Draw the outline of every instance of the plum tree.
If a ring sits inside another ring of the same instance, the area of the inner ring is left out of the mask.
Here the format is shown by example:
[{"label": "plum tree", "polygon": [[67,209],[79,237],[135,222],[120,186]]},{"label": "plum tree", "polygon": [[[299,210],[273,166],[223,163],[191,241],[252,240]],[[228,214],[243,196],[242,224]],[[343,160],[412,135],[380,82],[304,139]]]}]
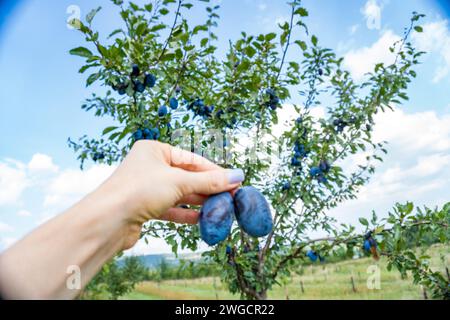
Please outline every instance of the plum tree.
[{"label": "plum tree", "polygon": [[[410,33],[423,31],[417,22],[424,16],[414,12],[402,39],[389,48],[396,60],[391,64],[380,63],[361,81],[357,83],[343,66],[343,60],[330,49],[322,46],[306,25],[308,13],[299,0],[291,0],[287,5],[291,13],[288,21],[278,24],[279,31],[255,35],[243,31],[237,39],[228,41],[228,47],[222,55],[217,45],[219,40],[215,32],[219,22],[219,6],[209,5],[207,0],[198,4],[206,8],[206,22],[192,26],[188,18],[194,4],[191,0],[157,0],[142,6],[121,0],[113,0],[124,23],[105,38],[95,31],[92,22],[100,7],[89,13],[84,21],[73,21],[84,36],[89,48],[82,46],[72,49],[69,53],[86,58],[80,73],[90,72],[86,85],[102,84],[81,107],[100,117],[109,117],[115,124],[104,129],[98,139],[83,136],[79,141],[69,140],[69,145],[76,151],[82,167],[87,159],[110,164],[121,160],[136,140],[150,138],[170,143],[199,153],[228,168],[242,168],[247,176],[244,185],[256,186],[268,200],[273,220],[273,230],[264,238],[254,238],[235,225],[226,240],[203,254],[206,259],[224,266],[222,276],[231,292],[237,292],[246,299],[266,299],[268,291],[284,277],[289,276],[295,263],[306,258],[305,253],[312,248],[323,256],[342,245],[351,254],[364,243],[364,235],[356,234],[354,226],[338,224],[327,212],[346,200],[356,198],[359,188],[367,182],[386,151],[384,142],[376,142],[373,138],[374,116],[407,100],[406,89],[416,74],[414,68],[422,55],[409,41]],[[377,238],[378,253],[387,257],[391,266],[414,273],[414,280],[431,288],[436,297],[448,297],[448,279],[431,270],[422,257],[405,247],[402,235],[411,226],[423,231],[432,228],[442,243],[448,241],[449,204],[440,209],[413,212],[413,204],[397,205],[387,219],[360,220],[364,228]],[[145,240],[150,236],[164,238],[176,254],[180,247],[196,250],[200,241],[199,227],[152,221],[144,226],[142,234]],[[356,154],[366,161],[354,167],[343,165]],[[321,239],[309,239],[310,231],[321,231],[330,235]],[[318,106],[326,106],[325,117],[314,116],[312,109]],[[290,119],[284,120],[286,114],[292,115]],[[104,155],[101,159],[95,155],[100,153]]]}]

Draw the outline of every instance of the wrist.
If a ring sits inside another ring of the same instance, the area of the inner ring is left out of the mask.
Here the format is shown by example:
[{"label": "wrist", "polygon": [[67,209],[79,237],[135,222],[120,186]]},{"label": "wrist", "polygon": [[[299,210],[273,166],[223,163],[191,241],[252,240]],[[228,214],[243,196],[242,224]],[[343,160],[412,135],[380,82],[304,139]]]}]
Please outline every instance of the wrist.
[{"label": "wrist", "polygon": [[96,218],[97,223],[103,225],[105,232],[110,231],[110,241],[117,241],[120,249],[118,251],[126,250],[132,247],[139,238],[143,222],[136,219],[136,210],[133,205],[131,198],[128,194],[127,190],[116,185],[112,181],[108,181],[84,199],[89,207],[89,203],[97,207],[100,206],[99,210],[95,211]]}]

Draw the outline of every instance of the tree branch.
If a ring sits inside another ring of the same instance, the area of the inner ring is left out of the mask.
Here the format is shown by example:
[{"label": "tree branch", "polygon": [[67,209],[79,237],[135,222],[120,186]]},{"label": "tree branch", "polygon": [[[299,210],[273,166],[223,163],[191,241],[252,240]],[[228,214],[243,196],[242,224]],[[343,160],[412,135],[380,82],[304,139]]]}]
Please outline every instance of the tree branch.
[{"label": "tree branch", "polygon": [[172,36],[174,29],[175,29],[179,14],[180,14],[180,10],[183,0],[178,0],[178,4],[174,20],[168,37],[167,38],[165,42],[162,50],[160,55],[155,63],[155,65],[158,64],[165,53],[166,50]]},{"label": "tree branch", "polygon": [[287,39],[286,45],[283,52],[282,58],[278,72],[276,77],[276,81],[278,81],[278,79],[281,73],[285,60],[288,49],[290,45],[290,40],[293,27],[293,22],[294,14],[296,6],[294,5],[292,5],[291,16],[290,18],[289,31]]}]

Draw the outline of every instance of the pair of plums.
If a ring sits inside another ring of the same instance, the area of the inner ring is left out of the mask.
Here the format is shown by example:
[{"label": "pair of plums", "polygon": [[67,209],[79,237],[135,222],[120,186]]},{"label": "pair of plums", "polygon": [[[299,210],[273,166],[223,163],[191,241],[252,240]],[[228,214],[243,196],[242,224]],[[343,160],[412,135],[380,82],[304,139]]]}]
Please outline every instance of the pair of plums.
[{"label": "pair of plums", "polygon": [[269,205],[264,196],[255,188],[251,186],[247,186],[239,189],[235,194],[234,199],[229,192],[220,193],[209,197],[205,202],[201,210],[200,215],[199,223],[201,238],[210,246],[214,245],[226,239],[230,233],[233,221],[235,216],[241,229],[249,235],[253,237],[263,237],[270,233],[273,227],[273,223]]}]

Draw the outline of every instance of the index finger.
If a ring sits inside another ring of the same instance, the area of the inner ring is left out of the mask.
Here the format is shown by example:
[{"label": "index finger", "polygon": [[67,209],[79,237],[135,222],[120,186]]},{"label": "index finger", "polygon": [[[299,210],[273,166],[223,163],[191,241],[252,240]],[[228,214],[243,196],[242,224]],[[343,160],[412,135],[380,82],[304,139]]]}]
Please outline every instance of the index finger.
[{"label": "index finger", "polygon": [[169,165],[175,167],[190,171],[198,172],[216,170],[224,169],[223,168],[213,163],[207,159],[199,155],[182,149],[178,147],[174,147],[166,144],[165,152]]}]

